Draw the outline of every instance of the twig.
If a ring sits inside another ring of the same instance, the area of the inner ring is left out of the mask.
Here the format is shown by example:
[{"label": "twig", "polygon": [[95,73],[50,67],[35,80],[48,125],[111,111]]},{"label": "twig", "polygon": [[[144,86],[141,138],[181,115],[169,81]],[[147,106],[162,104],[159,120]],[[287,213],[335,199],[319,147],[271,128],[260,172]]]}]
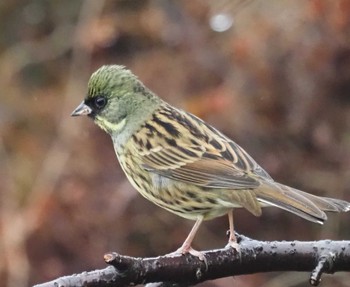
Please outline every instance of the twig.
[{"label": "twig", "polygon": [[230,276],[263,272],[282,271],[312,271],[309,283],[315,286],[319,284],[323,273],[334,273],[338,271],[350,271],[350,241],[336,241],[326,240],[310,242],[293,241],[271,242],[254,240],[240,235],[241,256],[232,249],[224,249],[205,251],[204,253],[207,260],[208,268],[204,262],[190,255],[161,256],[154,258],[138,258],[120,255],[116,253],[105,254],[105,261],[115,267],[83,273],[76,275],[59,278],[53,281],[37,285],[34,287],[49,287],[58,286],[62,287],[77,286],[125,286],[157,282],[165,282],[157,286],[186,286],[195,284],[205,281]]}]

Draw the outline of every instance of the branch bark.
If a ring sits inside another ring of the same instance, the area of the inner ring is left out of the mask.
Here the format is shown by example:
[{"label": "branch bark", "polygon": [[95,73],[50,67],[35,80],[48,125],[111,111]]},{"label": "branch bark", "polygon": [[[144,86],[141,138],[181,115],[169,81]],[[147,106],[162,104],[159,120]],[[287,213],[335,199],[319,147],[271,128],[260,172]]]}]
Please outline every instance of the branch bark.
[{"label": "branch bark", "polygon": [[237,234],[241,250],[240,254],[230,248],[205,251],[206,263],[188,254],[184,256],[178,255],[161,256],[154,258],[138,258],[120,255],[116,253],[109,253],[104,256],[106,263],[112,265],[107,268],[59,278],[50,282],[36,285],[33,287],[66,287],[77,286],[94,287],[125,286],[157,282],[164,282],[156,286],[179,286],[186,286],[195,284],[205,281],[230,276],[263,272],[282,271],[311,271],[309,282],[315,287],[320,283],[322,274],[327,273],[332,274],[338,271],[350,271],[350,241],[336,241],[326,240],[309,242],[295,241],[270,242],[254,240]]}]

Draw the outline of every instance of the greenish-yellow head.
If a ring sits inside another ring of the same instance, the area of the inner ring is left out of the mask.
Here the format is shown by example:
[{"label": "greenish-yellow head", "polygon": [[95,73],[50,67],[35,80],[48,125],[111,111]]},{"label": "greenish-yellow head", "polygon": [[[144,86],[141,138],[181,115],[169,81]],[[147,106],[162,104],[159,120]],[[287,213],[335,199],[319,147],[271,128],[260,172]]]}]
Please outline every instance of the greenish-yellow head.
[{"label": "greenish-yellow head", "polygon": [[87,115],[94,119],[95,123],[111,135],[117,135],[126,130],[136,130],[142,122],[159,106],[161,100],[143,85],[133,73],[122,66],[116,65],[103,66],[93,73],[88,83],[88,90],[87,95],[82,103],[73,111],[72,116]]}]

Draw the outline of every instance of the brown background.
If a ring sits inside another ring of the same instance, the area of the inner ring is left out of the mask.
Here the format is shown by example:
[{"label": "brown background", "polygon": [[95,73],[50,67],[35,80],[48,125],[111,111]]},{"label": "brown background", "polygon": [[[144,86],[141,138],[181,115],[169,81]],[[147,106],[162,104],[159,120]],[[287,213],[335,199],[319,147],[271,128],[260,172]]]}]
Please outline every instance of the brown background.
[{"label": "brown background", "polygon": [[[24,286],[51,280],[59,276],[105,267],[102,255],[109,250],[133,256],[155,256],[173,251],[181,244],[193,224],[151,204],[136,193],[127,181],[116,161],[110,138],[86,118],[72,119],[69,114],[85,96],[88,77],[101,64],[114,63],[126,65],[148,86],[164,99],[205,119],[240,144],[277,180],[309,192],[350,200],[350,2],[346,0],[319,0],[192,1],[131,1],[93,0],[79,1],[9,0],[0,2],[0,255],[0,282],[3,287]],[[246,235],[263,240],[285,240],[350,239],[349,214],[332,215],[323,227],[305,221],[293,215],[274,208],[267,208],[261,218],[256,218],[242,210],[235,212],[237,231]],[[203,283],[202,286],[307,286],[307,273],[268,273],[224,279]],[[203,224],[193,246],[199,249],[219,248],[226,244],[227,218],[223,217]],[[215,32],[210,25],[210,19],[223,12],[234,21],[231,28],[223,32]],[[324,277],[323,286],[349,286],[350,274],[339,274]]]}]

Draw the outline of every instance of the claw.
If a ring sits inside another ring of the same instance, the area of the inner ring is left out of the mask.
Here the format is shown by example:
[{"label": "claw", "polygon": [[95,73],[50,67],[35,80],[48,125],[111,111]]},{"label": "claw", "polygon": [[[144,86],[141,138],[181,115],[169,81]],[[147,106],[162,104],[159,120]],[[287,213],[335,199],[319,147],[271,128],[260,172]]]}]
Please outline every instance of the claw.
[{"label": "claw", "polygon": [[237,239],[235,235],[233,221],[233,212],[231,209],[228,213],[229,223],[229,228],[230,226],[229,233],[229,240],[227,246],[226,244],[226,248],[233,248],[241,257],[241,253],[240,246],[237,242]]},{"label": "claw", "polygon": [[240,245],[235,241],[229,240],[228,244],[224,247],[229,248],[233,248],[238,254],[242,254],[241,253]]},{"label": "claw", "polygon": [[195,257],[196,257],[201,261],[203,261],[206,267],[206,270],[208,270],[208,263],[206,258],[204,254],[201,252],[194,249],[190,246],[182,245],[180,248],[173,252],[166,255],[167,256],[180,255],[178,254],[184,255],[188,253]]},{"label": "claw", "polygon": [[198,258],[202,261],[206,261],[205,255],[201,252],[194,249],[190,246],[183,246],[174,252],[176,254],[182,254],[184,255],[188,253]]},{"label": "claw", "polygon": [[194,249],[190,246],[184,246],[184,245],[180,247],[180,248],[173,252],[166,255],[166,256],[183,255],[187,254],[188,253],[198,258],[202,261],[206,261],[205,255],[201,252]]}]

